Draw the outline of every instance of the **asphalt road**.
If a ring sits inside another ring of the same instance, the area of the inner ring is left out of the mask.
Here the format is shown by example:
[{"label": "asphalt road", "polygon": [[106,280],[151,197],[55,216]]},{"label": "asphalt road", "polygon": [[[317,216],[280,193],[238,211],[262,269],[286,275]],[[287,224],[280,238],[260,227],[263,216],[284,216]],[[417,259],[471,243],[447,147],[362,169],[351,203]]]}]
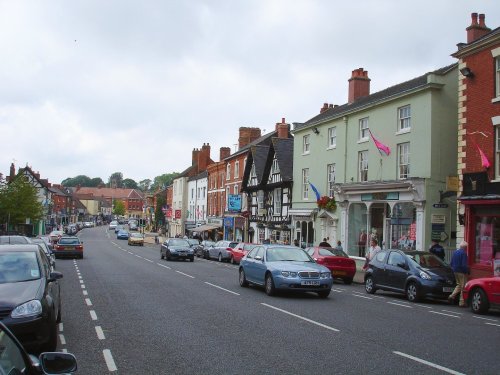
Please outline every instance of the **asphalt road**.
[{"label": "asphalt road", "polygon": [[441,301],[427,301],[412,305],[402,297],[389,293],[366,294],[362,285],[336,283],[329,298],[323,301],[314,294],[291,294],[269,297],[258,287],[241,288],[238,283],[237,266],[196,258],[194,262],[160,260],[159,247],[129,247],[126,241],[116,239],[114,233],[105,227],[85,228],[79,235],[84,241],[85,257],[81,260],[57,259],[57,269],[65,274],[62,282],[63,302],[59,349],[76,354],[80,374],[311,374],[500,374],[500,313],[479,316]]}]

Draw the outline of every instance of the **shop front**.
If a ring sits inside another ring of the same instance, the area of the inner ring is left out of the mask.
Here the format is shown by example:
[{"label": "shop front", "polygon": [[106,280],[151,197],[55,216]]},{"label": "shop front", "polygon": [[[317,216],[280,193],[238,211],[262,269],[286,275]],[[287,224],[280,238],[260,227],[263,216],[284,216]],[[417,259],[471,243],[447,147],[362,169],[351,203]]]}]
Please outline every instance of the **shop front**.
[{"label": "shop front", "polygon": [[289,214],[291,218],[291,225],[292,229],[291,236],[294,239],[290,239],[292,244],[296,243],[303,248],[307,247],[314,246],[315,241],[319,243],[320,240],[316,241],[314,221],[318,212],[318,208],[312,209],[305,209],[298,208],[296,209],[290,209]]}]

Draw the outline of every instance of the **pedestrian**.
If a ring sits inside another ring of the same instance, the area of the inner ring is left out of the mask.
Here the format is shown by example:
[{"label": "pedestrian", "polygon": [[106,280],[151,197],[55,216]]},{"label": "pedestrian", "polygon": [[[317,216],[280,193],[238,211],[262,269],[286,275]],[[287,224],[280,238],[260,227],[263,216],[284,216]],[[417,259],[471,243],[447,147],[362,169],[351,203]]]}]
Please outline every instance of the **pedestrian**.
[{"label": "pedestrian", "polygon": [[372,260],[381,249],[378,245],[378,241],[374,238],[373,237],[370,241],[370,246],[367,253],[366,252],[365,260],[365,264],[362,268],[366,270],[368,267],[369,262]]},{"label": "pedestrian", "polygon": [[294,239],[294,246],[299,247],[301,247],[299,245],[299,241],[296,239]]},{"label": "pedestrian", "polygon": [[323,238],[323,241],[319,243],[319,247],[331,247],[331,245],[327,242],[327,238]]},{"label": "pedestrian", "polygon": [[458,249],[454,251],[450,264],[451,267],[454,273],[455,279],[457,284],[454,290],[448,298],[448,301],[453,304],[457,294],[460,294],[459,303],[459,307],[467,307],[463,298],[463,289],[465,285],[466,281],[466,275],[469,275],[468,259],[466,250],[468,245],[464,240],[460,244]]},{"label": "pedestrian", "polygon": [[337,246],[335,248],[336,250],[343,251],[342,245],[340,240],[337,241]]},{"label": "pedestrian", "polygon": [[269,238],[268,238],[264,240],[263,243],[264,244],[270,244],[271,242]]},{"label": "pedestrian", "polygon": [[439,244],[439,240],[432,240],[432,244],[429,249],[429,251],[444,261],[445,257],[445,251],[443,247]]},{"label": "pedestrian", "polygon": [[359,236],[358,245],[358,253],[359,257],[365,257],[366,244],[367,240],[367,235],[365,230],[363,229],[360,234]]}]

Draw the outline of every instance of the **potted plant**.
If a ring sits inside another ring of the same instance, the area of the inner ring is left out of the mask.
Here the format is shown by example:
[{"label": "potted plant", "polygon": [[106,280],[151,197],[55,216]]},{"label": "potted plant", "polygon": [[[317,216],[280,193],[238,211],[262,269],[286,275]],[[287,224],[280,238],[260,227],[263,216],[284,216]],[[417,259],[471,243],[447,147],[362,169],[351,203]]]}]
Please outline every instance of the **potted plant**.
[{"label": "potted plant", "polygon": [[323,209],[330,212],[334,212],[336,210],[337,206],[336,202],[334,197],[322,196],[318,201],[317,199],[317,204],[318,208]]}]

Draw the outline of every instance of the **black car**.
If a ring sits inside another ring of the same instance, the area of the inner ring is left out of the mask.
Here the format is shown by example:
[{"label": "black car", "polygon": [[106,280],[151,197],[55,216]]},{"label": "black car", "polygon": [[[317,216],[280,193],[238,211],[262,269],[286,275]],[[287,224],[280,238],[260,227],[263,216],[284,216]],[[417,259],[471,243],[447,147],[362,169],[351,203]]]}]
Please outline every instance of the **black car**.
[{"label": "black car", "polygon": [[373,294],[378,289],[406,294],[407,299],[411,302],[415,302],[426,297],[445,299],[450,295],[455,286],[455,280],[453,272],[450,266],[430,252],[414,251],[388,250],[382,250],[370,262],[365,275],[365,289],[367,293]]},{"label": "black car", "polygon": [[186,239],[176,238],[169,238],[161,245],[160,254],[162,259],[170,260],[173,259],[181,259],[185,260],[189,259],[192,263],[194,260],[194,251],[191,247],[189,243]]},{"label": "black car", "polygon": [[31,239],[32,243],[37,243],[42,249],[45,253],[49,260],[53,269],[55,269],[56,265],[55,264],[55,255],[54,255],[52,246],[47,245],[47,244],[43,239],[39,238],[35,238]]},{"label": "black car", "polygon": [[0,319],[15,335],[29,352],[52,351],[57,350],[57,339],[58,335],[57,326],[61,319],[61,304],[59,280],[64,276],[59,272],[52,271],[49,260],[38,244],[30,244],[26,245],[0,245]]}]

